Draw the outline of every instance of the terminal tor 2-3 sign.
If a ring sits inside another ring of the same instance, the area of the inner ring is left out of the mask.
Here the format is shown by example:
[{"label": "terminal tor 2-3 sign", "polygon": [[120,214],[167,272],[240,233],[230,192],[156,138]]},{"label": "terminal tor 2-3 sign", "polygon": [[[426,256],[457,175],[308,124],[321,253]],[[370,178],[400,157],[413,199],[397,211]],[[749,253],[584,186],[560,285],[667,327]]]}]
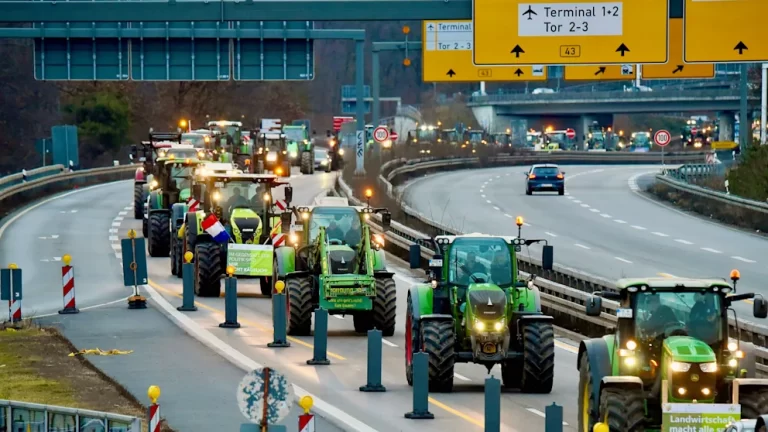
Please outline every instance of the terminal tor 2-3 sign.
[{"label": "terminal tor 2-3 sign", "polygon": [[145,81],[312,80],[314,76],[314,45],[310,34],[315,25],[309,21],[285,22],[268,22],[122,23],[52,23],[35,25],[43,37],[35,38],[34,49],[35,66],[34,75],[37,80],[94,80],[117,81],[126,80]]},{"label": "terminal tor 2-3 sign", "polygon": [[547,79],[546,67],[542,65],[528,66],[504,66],[490,67],[475,66],[472,61],[473,33],[471,20],[445,20],[443,21],[423,21],[423,47],[422,52],[423,58],[422,77],[424,82],[468,82],[491,81],[542,81]]},{"label": "terminal tor 2-3 sign", "polygon": [[578,65],[645,64],[666,63],[668,51],[668,0],[625,0],[621,1],[595,0],[589,2],[568,0],[553,1],[546,0],[473,0],[474,48],[474,65]]}]

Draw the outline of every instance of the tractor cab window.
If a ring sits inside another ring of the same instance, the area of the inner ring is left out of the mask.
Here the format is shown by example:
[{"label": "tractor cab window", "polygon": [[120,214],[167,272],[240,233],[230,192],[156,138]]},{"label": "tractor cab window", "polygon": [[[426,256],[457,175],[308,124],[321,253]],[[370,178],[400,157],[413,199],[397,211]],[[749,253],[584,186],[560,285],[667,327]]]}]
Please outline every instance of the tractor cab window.
[{"label": "tractor cab window", "polygon": [[216,189],[213,193],[214,200],[222,209],[224,219],[229,220],[230,215],[235,208],[248,208],[260,214],[264,208],[264,195],[266,188],[263,184],[248,182],[216,182]]},{"label": "tractor cab window", "polygon": [[279,151],[283,150],[283,143],[280,138],[280,134],[264,134],[264,146],[267,151]]},{"label": "tractor cab window", "polygon": [[317,207],[312,212],[310,226],[310,241],[314,241],[317,237],[319,233],[320,227],[325,227],[328,241],[339,241],[350,246],[355,247],[361,243],[362,235],[362,229],[358,212],[353,208],[349,207],[333,208]]},{"label": "tractor cab window", "polygon": [[492,283],[502,287],[508,287],[512,285],[513,277],[513,269],[508,245],[500,238],[458,238],[453,242],[449,255],[449,283],[461,286],[467,286],[472,283]]},{"label": "tractor cab window", "polygon": [[182,190],[191,187],[192,181],[192,173],[193,167],[177,165],[171,168],[171,177],[176,186],[177,190]]},{"label": "tractor cab window", "polygon": [[483,136],[482,131],[473,131],[469,133],[469,141],[472,143],[480,143],[482,142],[482,138]]},{"label": "tractor cab window", "polygon": [[425,127],[417,130],[417,137],[419,141],[432,141],[436,140],[437,131],[432,127]]},{"label": "tractor cab window", "polygon": [[300,143],[307,139],[306,134],[306,130],[301,128],[289,128],[283,130],[287,141],[291,141],[295,142]]},{"label": "tractor cab window", "polygon": [[636,298],[636,315],[635,330],[637,338],[651,344],[655,340],[661,341],[666,337],[677,335],[687,335],[703,341],[709,345],[716,345],[722,340],[723,334],[721,310],[721,299],[719,294],[711,291],[704,291],[698,292],[643,292],[638,294]]},{"label": "tractor cab window", "polygon": [[180,159],[197,158],[197,150],[193,148],[174,148],[167,151],[168,156],[172,155],[176,159]]},{"label": "tractor cab window", "polygon": [[205,135],[197,133],[183,133],[182,136],[182,143],[192,145],[196,148],[205,148]]}]

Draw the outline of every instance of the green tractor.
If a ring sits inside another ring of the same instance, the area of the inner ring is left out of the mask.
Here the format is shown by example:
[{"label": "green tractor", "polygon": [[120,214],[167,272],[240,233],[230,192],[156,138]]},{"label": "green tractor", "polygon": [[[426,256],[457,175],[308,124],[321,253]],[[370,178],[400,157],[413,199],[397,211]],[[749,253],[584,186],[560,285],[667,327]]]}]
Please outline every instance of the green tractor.
[{"label": "green tractor", "polygon": [[267,171],[271,171],[276,175],[280,177],[290,177],[291,173],[291,162],[288,153],[286,137],[282,132],[262,132],[257,133],[252,164],[255,168],[255,173],[262,174]]},{"label": "green tractor", "polygon": [[[271,289],[264,279],[273,276],[273,237],[281,232],[280,216],[273,216],[273,188],[288,184],[274,175],[214,172],[200,175],[192,186],[192,197],[200,203],[197,211],[188,211],[182,227],[185,245],[183,251],[193,251],[195,270],[195,294],[202,297],[219,297],[221,291],[220,280],[225,274],[225,269],[229,264],[235,267],[238,278],[260,278],[262,293],[271,295]],[[293,190],[288,186],[285,191],[285,202],[290,202]]]},{"label": "green tractor", "polygon": [[222,121],[208,121],[207,126],[213,135],[213,144],[215,157],[218,162],[225,162],[234,163],[238,168],[243,169],[249,164],[252,151],[250,141],[250,136],[244,135],[242,122],[221,120]]},{"label": "green tractor", "polygon": [[194,168],[203,162],[197,159],[177,159],[171,154],[168,158],[157,158],[155,172],[151,185],[151,189],[147,203],[147,226],[146,233],[149,255],[153,257],[169,257],[171,242],[170,230],[171,210],[174,204],[181,202],[185,202],[189,199],[192,180],[192,172]]},{"label": "green tractor", "polygon": [[331,315],[352,315],[355,332],[365,332],[375,328],[381,330],[384,336],[392,336],[395,330],[396,310],[396,286],[391,272],[387,271],[383,246],[383,235],[372,235],[367,221],[374,214],[381,214],[383,230],[388,230],[391,222],[391,215],[388,210],[380,208],[348,206],[346,199],[326,197],[316,201],[314,206],[294,208],[284,214],[284,223],[289,222],[293,213],[301,223],[290,236],[289,246],[275,248],[275,260],[277,279],[286,281],[288,334],[305,337],[311,333],[312,312],[318,308],[326,309]]},{"label": "green tractor", "polygon": [[[453,388],[455,363],[474,363],[484,365],[489,373],[495,365],[500,364],[504,387],[520,389],[523,393],[550,393],[553,385],[555,353],[553,318],[542,313],[539,291],[532,282],[519,280],[516,254],[526,246],[547,240],[527,240],[520,237],[504,237],[479,234],[437,236],[433,241],[436,254],[430,261],[427,271],[428,281],[411,287],[408,294],[405,329],[405,355],[406,377],[409,385],[413,385],[413,353],[424,352],[429,355],[429,391],[451,392]],[[551,270],[553,262],[553,246],[544,245],[541,266]],[[522,218],[517,218],[518,226],[522,225]]]},{"label": "green tractor", "polygon": [[282,131],[286,138],[287,144],[287,148],[289,156],[292,161],[292,165],[299,166],[302,174],[314,174],[314,146],[311,140],[306,126],[302,125],[292,125],[290,126],[283,126]]},{"label": "green tractor", "polygon": [[662,430],[662,407],[669,403],[689,403],[708,404],[741,403],[741,418],[754,419],[768,412],[768,386],[765,380],[755,380],[755,354],[746,346],[740,346],[738,321],[734,319],[735,331],[729,329],[728,311],[736,312],[730,306],[742,300],[753,299],[753,317],[763,319],[768,315],[768,301],[752,293],[735,294],[739,273],[735,269],[731,274],[732,286],[722,279],[643,278],[618,280],[616,292],[595,292],[586,300],[586,314],[592,318],[602,315],[602,297],[618,302],[616,313],[618,324],[613,334],[580,342],[577,367],[579,371],[579,430],[586,432],[594,430],[630,432]]}]

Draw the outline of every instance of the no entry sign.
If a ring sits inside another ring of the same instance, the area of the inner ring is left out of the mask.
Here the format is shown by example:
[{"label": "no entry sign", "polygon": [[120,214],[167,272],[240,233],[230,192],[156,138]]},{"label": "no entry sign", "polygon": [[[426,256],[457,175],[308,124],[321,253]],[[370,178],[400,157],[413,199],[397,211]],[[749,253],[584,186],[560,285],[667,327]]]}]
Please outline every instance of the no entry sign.
[{"label": "no entry sign", "polygon": [[654,135],[654,141],[658,146],[663,147],[667,146],[670,142],[671,141],[671,137],[670,132],[669,132],[665,130],[658,130]]},{"label": "no entry sign", "polygon": [[567,129],[566,130],[566,134],[567,138],[571,139],[575,138],[576,134],[574,129],[569,129],[571,128]]},{"label": "no entry sign", "polygon": [[384,142],[385,141],[389,138],[389,131],[386,127],[382,126],[378,126],[374,131],[373,136],[376,141],[380,143]]}]

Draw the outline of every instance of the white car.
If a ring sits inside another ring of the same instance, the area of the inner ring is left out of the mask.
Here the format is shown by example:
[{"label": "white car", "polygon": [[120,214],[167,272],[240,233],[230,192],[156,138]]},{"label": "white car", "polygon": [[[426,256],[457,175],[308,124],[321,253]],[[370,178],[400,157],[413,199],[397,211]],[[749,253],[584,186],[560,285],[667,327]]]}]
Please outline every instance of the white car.
[{"label": "white car", "polygon": [[724,432],[755,432],[756,425],[757,421],[755,420],[740,420],[740,421],[733,423],[727,427]]},{"label": "white car", "polygon": [[327,172],[331,172],[331,159],[329,155],[327,150],[323,148],[314,148],[314,163],[315,169],[320,170]]}]

